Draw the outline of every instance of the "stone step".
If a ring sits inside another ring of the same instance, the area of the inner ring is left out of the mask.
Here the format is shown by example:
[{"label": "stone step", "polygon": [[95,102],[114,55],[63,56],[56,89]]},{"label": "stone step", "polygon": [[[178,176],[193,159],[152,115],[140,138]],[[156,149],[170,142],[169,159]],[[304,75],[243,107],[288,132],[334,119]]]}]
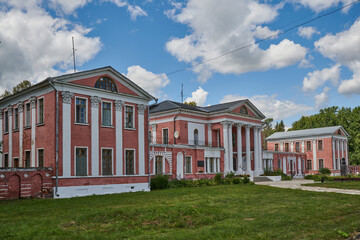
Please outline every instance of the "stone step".
[{"label": "stone step", "polygon": [[259,177],[254,177],[253,182],[265,182],[272,181],[272,180],[265,176],[257,176]]}]

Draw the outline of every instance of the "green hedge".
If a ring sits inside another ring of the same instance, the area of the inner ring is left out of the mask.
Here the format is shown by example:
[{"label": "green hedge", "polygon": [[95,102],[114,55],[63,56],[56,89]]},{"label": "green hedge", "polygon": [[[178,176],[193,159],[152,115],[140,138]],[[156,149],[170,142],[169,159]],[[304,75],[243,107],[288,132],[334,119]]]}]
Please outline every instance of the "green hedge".
[{"label": "green hedge", "polygon": [[244,177],[241,177],[231,173],[227,174],[224,178],[221,173],[217,173],[214,178],[191,179],[177,179],[169,180],[167,176],[162,175],[158,175],[151,179],[151,183],[150,184],[151,190],[171,188],[196,187],[207,186],[223,185],[238,184],[252,184],[252,183],[246,174]]}]

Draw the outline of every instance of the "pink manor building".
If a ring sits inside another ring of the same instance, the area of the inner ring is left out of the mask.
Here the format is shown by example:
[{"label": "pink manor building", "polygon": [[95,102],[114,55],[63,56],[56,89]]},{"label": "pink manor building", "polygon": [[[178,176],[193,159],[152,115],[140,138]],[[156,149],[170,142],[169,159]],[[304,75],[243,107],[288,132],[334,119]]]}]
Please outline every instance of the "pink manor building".
[{"label": "pink manor building", "polygon": [[0,189],[0,198],[13,198],[35,196],[39,190],[45,187],[54,187],[54,198],[62,198],[97,194],[116,193],[132,191],[149,191],[148,162],[149,157],[148,132],[148,102],[155,99],[134,83],[111,67],[102,68],[49,78],[29,88],[0,100],[0,138],[3,154],[0,154]]},{"label": "pink manor building", "polygon": [[274,153],[278,153],[297,154],[302,157],[288,159],[288,157],[273,158],[273,164],[275,169],[282,169],[285,163],[290,165],[292,175],[300,173],[305,174],[317,174],[321,168],[329,168],[334,176],[340,174],[341,165],[345,166],[349,166],[348,155],[348,138],[350,137],[343,127],[339,126],[335,126],[333,127],[329,127],[283,132],[277,132],[267,138],[267,149]]},{"label": "pink manor building", "polygon": [[231,172],[238,174],[249,174],[254,176],[258,176],[263,172],[262,149],[262,121],[265,117],[248,99],[205,107],[198,107],[171,101],[166,101],[156,104],[150,105],[150,132],[151,136],[150,153],[150,167],[151,174],[167,174],[175,178],[195,178],[212,177],[217,173],[221,172],[225,174]]}]

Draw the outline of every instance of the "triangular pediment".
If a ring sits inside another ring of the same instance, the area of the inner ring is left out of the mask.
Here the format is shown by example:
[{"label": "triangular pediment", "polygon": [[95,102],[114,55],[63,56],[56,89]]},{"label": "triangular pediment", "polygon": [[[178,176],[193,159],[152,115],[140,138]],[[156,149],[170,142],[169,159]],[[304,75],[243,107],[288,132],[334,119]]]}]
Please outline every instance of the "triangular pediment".
[{"label": "triangular pediment", "polygon": [[267,118],[248,100],[245,101],[231,107],[228,111],[234,113],[241,114],[258,117],[262,119]]}]

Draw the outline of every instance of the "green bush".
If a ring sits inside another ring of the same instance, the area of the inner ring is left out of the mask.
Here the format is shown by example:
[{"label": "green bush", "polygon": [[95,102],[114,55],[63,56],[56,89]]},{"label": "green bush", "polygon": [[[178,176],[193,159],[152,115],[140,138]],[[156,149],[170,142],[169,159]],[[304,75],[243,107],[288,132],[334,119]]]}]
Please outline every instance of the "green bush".
[{"label": "green bush", "polygon": [[233,178],[232,180],[232,184],[240,184],[241,183],[241,179],[239,178]]},{"label": "green bush", "polygon": [[235,177],[235,173],[233,172],[228,172],[230,173],[226,174],[225,178],[230,179],[234,178]]},{"label": "green bush", "polygon": [[246,184],[250,183],[250,179],[246,176],[245,176],[242,181],[245,185]]},{"label": "green bush", "polygon": [[282,181],[291,180],[292,179],[291,176],[289,176],[283,173],[281,173],[281,179]]},{"label": "green bush", "polygon": [[168,176],[162,175],[158,175],[151,179],[150,186],[151,190],[162,189],[166,189],[170,187],[169,183]]},{"label": "green bush", "polygon": [[214,181],[217,185],[222,184],[223,180],[222,175],[222,173],[219,173],[215,175],[214,180]]},{"label": "green bush", "polygon": [[282,170],[280,169],[278,169],[274,171],[264,171],[264,174],[260,175],[263,176],[279,176],[283,174]]},{"label": "green bush", "polygon": [[319,171],[320,174],[326,175],[330,175],[331,174],[331,170],[327,168],[321,168]]}]

